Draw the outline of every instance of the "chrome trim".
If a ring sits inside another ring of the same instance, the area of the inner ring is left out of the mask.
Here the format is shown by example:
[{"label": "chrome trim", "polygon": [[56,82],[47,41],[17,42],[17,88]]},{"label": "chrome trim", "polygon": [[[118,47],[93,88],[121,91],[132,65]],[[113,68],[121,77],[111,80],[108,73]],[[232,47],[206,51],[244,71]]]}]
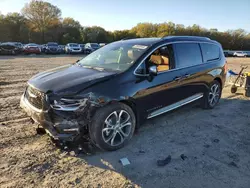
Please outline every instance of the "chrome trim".
[{"label": "chrome trim", "polygon": [[27,91],[30,97],[35,98],[37,98],[37,96],[32,93],[28,90]]},{"label": "chrome trim", "polygon": [[39,113],[43,112],[42,111],[42,109],[39,109],[35,107],[31,104],[29,102],[25,96],[23,95],[22,94],[22,99],[21,99],[25,105],[26,105],[32,109],[33,110]]},{"label": "chrome trim", "polygon": [[[49,105],[52,106],[50,107],[56,110],[63,111],[75,111],[77,110],[82,106],[86,105],[86,102],[89,100],[87,98],[83,99],[78,99],[80,101],[73,104],[59,104],[55,103],[58,101],[54,100],[54,104]],[[77,101],[77,99],[68,99],[63,98],[59,100],[63,101]]]},{"label": "chrome trim", "polygon": [[50,105],[54,110],[65,111],[74,111],[78,110],[80,106],[74,107],[64,107],[60,105]]},{"label": "chrome trim", "polygon": [[68,129],[63,129],[63,131],[68,132],[74,132],[79,131],[79,128],[70,128]]},{"label": "chrome trim", "polygon": [[[137,74],[136,71],[143,62],[144,64],[144,62],[151,54],[152,53],[157,49],[164,46],[171,44],[182,43],[206,43],[216,45],[220,47],[221,47],[220,45],[215,43],[202,41],[178,41],[174,42],[168,42],[156,47],[150,51],[148,55],[144,58],[143,59],[135,69],[133,73],[133,74],[137,76],[141,76],[146,77],[144,76],[149,76],[149,74]],[[194,66],[189,66],[180,68],[174,69],[172,69],[160,72],[157,74],[160,74],[171,71],[178,70],[186,68],[192,67]],[[210,63],[216,61],[221,60],[221,56],[220,59],[212,61],[206,62],[202,62],[205,63]],[[193,65],[196,66],[201,66],[199,65]],[[203,65],[202,63],[201,65]]]},{"label": "chrome trim", "polygon": [[168,106],[162,108],[155,111],[150,114],[148,114],[150,115],[146,118],[149,119],[162,114],[175,109],[182,106],[192,102],[199,99],[203,97],[203,93],[199,93],[197,94],[196,94],[192,96],[175,103]]}]

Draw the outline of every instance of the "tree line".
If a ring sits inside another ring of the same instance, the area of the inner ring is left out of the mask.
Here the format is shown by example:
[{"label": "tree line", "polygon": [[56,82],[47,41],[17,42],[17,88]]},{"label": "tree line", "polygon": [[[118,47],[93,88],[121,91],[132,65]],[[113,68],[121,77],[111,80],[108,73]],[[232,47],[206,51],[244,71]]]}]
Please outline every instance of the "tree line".
[{"label": "tree line", "polygon": [[37,0],[33,0],[24,6],[20,13],[9,13],[5,15],[0,14],[0,42],[12,41],[26,43],[36,43],[41,44],[53,41],[62,44],[73,42],[80,43],[94,42],[103,43],[108,43],[126,38],[151,37],[178,36],[182,35],[201,36],[208,37],[221,43],[224,49],[233,50],[250,50],[250,33],[249,33],[242,29],[232,30],[221,32],[216,29],[207,29],[197,25],[189,26],[185,27],[184,25],[167,22],[158,24],[148,23],[138,23],[136,26],[129,30],[122,30],[110,32],[99,26],[87,27],[82,26],[78,21],[71,18],[61,18],[61,10],[56,6],[44,1]]}]

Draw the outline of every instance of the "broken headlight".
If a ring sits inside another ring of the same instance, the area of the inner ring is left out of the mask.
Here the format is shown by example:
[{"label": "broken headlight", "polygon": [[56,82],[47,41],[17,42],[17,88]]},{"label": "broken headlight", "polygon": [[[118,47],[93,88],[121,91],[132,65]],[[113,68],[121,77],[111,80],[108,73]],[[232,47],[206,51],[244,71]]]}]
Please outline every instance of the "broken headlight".
[{"label": "broken headlight", "polygon": [[51,106],[52,108],[56,110],[67,111],[75,111],[79,109],[80,108],[85,106],[88,99],[87,98],[83,99],[70,99],[62,98],[59,100],[54,100],[52,105]]}]

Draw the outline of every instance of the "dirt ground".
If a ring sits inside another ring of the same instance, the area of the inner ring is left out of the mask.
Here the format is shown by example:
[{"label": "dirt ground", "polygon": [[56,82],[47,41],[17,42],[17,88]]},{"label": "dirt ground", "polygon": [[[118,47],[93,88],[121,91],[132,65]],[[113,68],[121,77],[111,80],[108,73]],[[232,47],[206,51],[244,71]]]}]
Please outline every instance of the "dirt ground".
[{"label": "dirt ground", "polygon": [[[123,187],[190,187],[194,188],[207,187],[219,188],[226,187],[250,187],[250,113],[250,101],[239,92],[231,95],[229,87],[224,88],[222,98],[219,105],[214,110],[203,110],[195,106],[187,106],[177,110],[149,120],[144,124],[126,147],[114,152],[97,152],[91,155],[82,154],[75,157],[61,151],[53,145],[47,135],[37,135],[35,131],[36,126],[31,123],[26,115],[22,111],[19,106],[20,97],[24,90],[28,79],[38,72],[75,61],[80,57],[74,56],[58,56],[12,57],[0,56],[0,187]],[[238,71],[240,64],[250,64],[250,58],[228,58],[228,67]],[[156,164],[157,160],[166,158],[169,154],[173,158],[168,165],[159,168]],[[132,164],[124,167],[119,163],[119,158],[127,157]],[[187,157],[181,158],[182,153]]]}]

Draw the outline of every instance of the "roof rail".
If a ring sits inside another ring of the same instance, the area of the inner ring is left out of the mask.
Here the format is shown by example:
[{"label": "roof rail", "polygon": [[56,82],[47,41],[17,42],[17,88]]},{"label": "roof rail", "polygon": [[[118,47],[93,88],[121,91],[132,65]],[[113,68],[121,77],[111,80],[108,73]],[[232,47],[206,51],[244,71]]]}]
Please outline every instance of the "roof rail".
[{"label": "roof rail", "polygon": [[211,39],[207,37],[195,36],[165,36],[160,39],[168,39],[172,38],[181,39],[185,38],[194,39],[200,39],[207,40],[211,40]]}]

